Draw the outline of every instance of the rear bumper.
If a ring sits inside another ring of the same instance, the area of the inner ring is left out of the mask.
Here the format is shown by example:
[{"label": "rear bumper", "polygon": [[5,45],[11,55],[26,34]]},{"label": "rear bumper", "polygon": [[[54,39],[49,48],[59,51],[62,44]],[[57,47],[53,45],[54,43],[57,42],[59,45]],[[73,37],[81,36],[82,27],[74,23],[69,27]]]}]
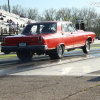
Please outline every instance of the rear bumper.
[{"label": "rear bumper", "polygon": [[33,46],[27,46],[23,47],[11,46],[1,46],[1,52],[9,51],[10,52],[22,51],[26,50],[37,51],[43,51],[48,49],[47,45],[37,45]]}]

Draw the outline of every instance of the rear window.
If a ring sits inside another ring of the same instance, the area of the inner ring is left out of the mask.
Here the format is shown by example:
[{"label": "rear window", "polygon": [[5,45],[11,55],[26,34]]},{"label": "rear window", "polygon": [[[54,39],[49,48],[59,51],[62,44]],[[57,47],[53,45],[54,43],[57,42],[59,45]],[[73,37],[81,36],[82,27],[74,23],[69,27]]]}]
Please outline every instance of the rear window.
[{"label": "rear window", "polygon": [[27,25],[25,29],[23,30],[22,34],[26,35],[27,33],[27,35],[30,34],[34,35],[39,34],[51,33],[55,33],[57,29],[57,24],[55,23],[34,23],[36,24],[31,24]]}]

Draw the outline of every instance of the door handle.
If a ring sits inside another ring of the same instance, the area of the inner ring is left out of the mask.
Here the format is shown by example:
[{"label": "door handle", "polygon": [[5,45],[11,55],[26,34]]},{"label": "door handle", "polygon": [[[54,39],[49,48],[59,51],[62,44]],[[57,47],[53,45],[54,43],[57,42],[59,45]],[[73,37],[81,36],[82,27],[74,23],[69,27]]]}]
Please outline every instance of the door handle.
[{"label": "door handle", "polygon": [[61,34],[64,35],[64,33]]}]

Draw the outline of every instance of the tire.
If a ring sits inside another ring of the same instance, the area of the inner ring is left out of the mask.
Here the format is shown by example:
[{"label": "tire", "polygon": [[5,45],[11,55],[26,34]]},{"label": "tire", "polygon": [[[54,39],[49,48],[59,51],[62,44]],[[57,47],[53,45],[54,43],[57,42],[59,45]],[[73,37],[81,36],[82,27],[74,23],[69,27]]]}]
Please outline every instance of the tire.
[{"label": "tire", "polygon": [[87,40],[83,48],[82,48],[84,53],[88,54],[90,50],[90,44],[88,40]]},{"label": "tire", "polygon": [[18,51],[17,53],[17,57],[22,61],[30,61],[32,59],[33,53],[32,55],[31,51]]},{"label": "tire", "polygon": [[11,52],[5,51],[4,54],[9,54]]},{"label": "tire", "polygon": [[58,47],[57,45],[57,48],[51,51],[50,50],[49,57],[52,59],[61,59],[64,55],[64,46],[63,45],[59,45]]}]

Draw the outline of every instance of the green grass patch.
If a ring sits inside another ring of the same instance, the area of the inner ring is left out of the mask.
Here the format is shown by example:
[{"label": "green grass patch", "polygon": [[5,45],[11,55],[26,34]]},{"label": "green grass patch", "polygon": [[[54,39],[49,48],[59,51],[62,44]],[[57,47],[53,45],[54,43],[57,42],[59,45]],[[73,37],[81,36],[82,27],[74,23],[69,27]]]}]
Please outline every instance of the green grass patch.
[{"label": "green grass patch", "polygon": [[1,43],[0,45],[0,52],[1,50]]},{"label": "green grass patch", "polygon": [[14,57],[18,57],[17,56],[16,54],[9,54],[5,55],[0,55],[0,59],[10,58]]},{"label": "green grass patch", "polygon": [[100,47],[90,47],[90,49],[99,49]]},{"label": "green grass patch", "polygon": [[[99,49],[100,47],[90,47],[90,49]],[[73,51],[81,50],[83,50],[78,48]]]},{"label": "green grass patch", "polygon": [[[92,49],[99,49],[100,47],[90,47],[90,51]],[[79,48],[74,49],[76,50],[72,50],[74,51],[83,50]],[[66,49],[65,51],[67,51]]]}]

